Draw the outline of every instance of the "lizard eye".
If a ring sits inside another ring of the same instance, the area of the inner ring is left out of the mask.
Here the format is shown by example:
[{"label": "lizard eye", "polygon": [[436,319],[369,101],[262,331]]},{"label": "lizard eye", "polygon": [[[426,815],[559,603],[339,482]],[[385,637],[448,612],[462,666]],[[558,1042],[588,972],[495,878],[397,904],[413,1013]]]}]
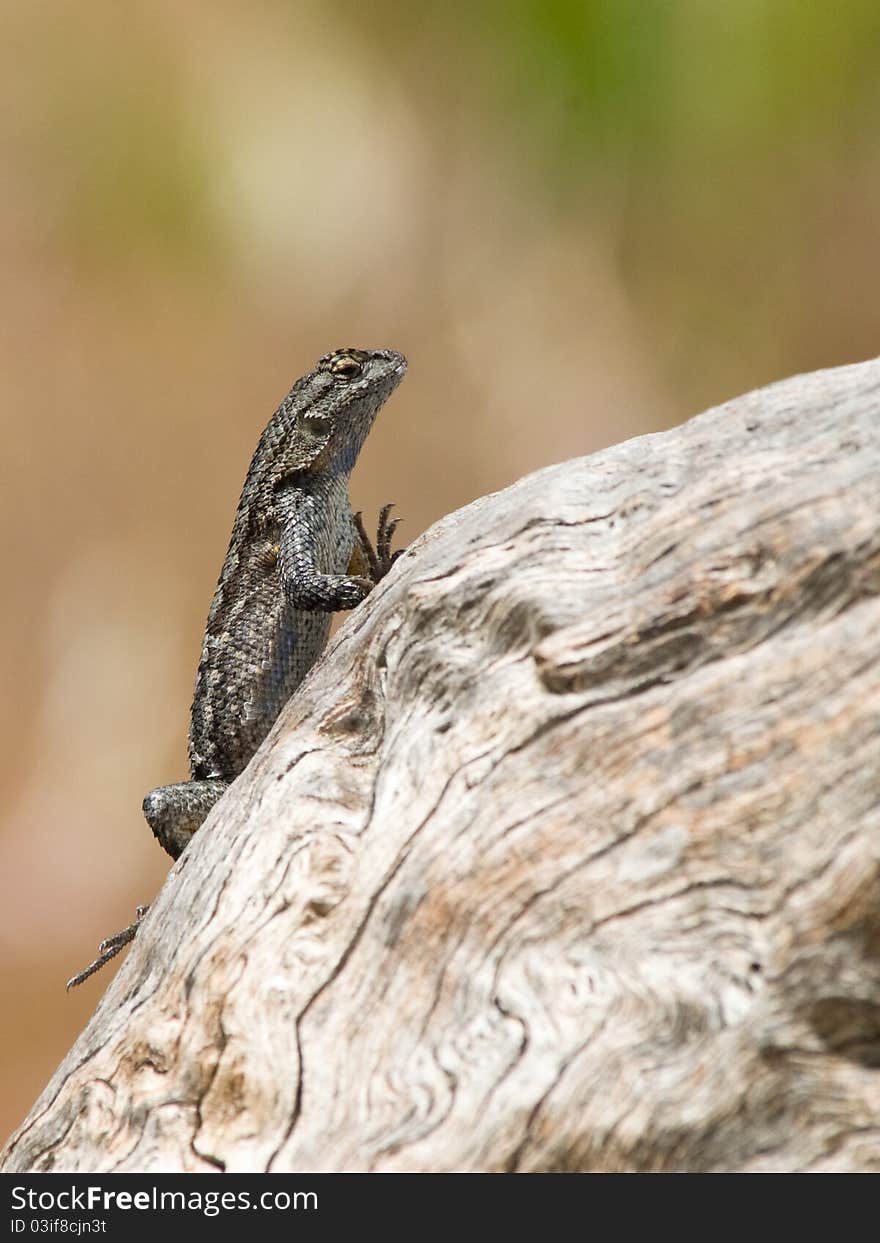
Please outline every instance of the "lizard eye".
[{"label": "lizard eye", "polygon": [[362,372],[363,368],[361,363],[356,359],[349,355],[340,355],[330,361],[329,370],[334,374],[349,379],[357,378]]}]

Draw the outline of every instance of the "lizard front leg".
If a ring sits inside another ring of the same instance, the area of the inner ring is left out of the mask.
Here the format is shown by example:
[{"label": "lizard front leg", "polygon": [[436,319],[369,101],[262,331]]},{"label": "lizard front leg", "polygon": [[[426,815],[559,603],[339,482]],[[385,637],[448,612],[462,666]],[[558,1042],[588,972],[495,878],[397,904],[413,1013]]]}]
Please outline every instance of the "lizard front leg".
[{"label": "lizard front leg", "polygon": [[319,612],[332,612],[352,609],[364,599],[374,585],[371,578],[359,575],[325,574],[318,569],[317,535],[324,526],[318,503],[311,493],[298,489],[287,495],[287,512],[279,537],[278,566],[282,588],[289,605],[296,610]]},{"label": "lizard front leg", "polygon": [[363,567],[374,585],[381,581],[390,570],[395,561],[403,554],[404,548],[391,553],[392,538],[401,519],[388,520],[394,504],[390,503],[382,507],[378,519],[375,549],[364,527],[361,512],[354,513],[353,520],[358,538],[358,543],[353,554],[353,563]]}]

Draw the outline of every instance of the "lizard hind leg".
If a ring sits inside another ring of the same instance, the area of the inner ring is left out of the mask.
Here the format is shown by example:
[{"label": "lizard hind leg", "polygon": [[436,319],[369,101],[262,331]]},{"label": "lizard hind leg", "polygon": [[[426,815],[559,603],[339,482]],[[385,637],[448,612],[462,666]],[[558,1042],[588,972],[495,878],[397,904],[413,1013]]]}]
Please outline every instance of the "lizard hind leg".
[{"label": "lizard hind leg", "polygon": [[226,782],[219,780],[199,780],[172,784],[154,789],[147,794],[143,801],[144,814],[157,840],[172,858],[177,859],[216,803],[228,787]]},{"label": "lizard hind leg", "polygon": [[[215,780],[202,780],[174,784],[154,789],[147,794],[143,803],[144,814],[156,838],[166,851],[175,859],[181,854],[214,805],[228,787],[226,782]],[[137,909],[135,921],[126,928],[106,938],[100,945],[97,958],[67,982],[67,991],[78,986],[99,970],[136,937],[139,927],[149,908],[143,905]]]},{"label": "lizard hind leg", "polygon": [[135,921],[126,928],[108,937],[100,944],[97,958],[83,970],[71,978],[66,985],[67,992],[81,984],[105,965],[120,952],[122,948],[133,940],[142,921],[149,909],[149,905],[137,907]]}]

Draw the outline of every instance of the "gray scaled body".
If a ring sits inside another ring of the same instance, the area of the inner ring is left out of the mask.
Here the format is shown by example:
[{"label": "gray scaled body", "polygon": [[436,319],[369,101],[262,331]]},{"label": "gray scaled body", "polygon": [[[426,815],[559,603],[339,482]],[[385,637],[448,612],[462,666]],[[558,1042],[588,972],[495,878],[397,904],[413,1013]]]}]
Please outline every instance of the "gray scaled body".
[{"label": "gray scaled body", "polygon": [[347,349],[326,355],[294,385],[263,431],[244,484],[229,545],[207,621],[192,707],[189,746],[191,780],[150,791],[144,801],[144,813],[161,845],[176,859],[228,784],[242,771],[288,699],[320,655],[327,638],[332,612],[355,607],[375,582],[358,571],[368,569],[348,497],[348,479],[379,409],[406,373],[406,359],[396,351]]},{"label": "gray scaled body", "polygon": [[[158,841],[173,858],[178,857],[230,783],[239,775],[326,644],[331,613],[356,606],[393,563],[390,545],[396,522],[388,522],[389,505],[381,511],[375,551],[347,498],[350,473],[379,410],[406,373],[406,358],[392,350],[342,349],[326,355],[293,386],[263,431],[245,480],[228,549],[207,620],[192,706],[189,745],[191,780],[157,788],[144,798],[144,813]],[[97,959],[67,983],[69,988],[84,981],[132,941],[148,908],[142,907],[132,925],[102,942]]]}]

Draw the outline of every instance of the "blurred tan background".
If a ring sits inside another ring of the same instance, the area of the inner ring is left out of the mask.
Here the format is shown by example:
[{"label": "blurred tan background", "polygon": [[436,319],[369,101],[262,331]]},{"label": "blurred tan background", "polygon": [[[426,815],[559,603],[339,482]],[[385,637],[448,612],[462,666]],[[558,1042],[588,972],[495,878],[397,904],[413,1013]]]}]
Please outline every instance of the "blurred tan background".
[{"label": "blurred tan background", "polygon": [[797,371],[856,360],[880,351],[880,9],[875,0],[816,5],[797,0],[535,0],[458,4],[213,0],[23,4],[5,2],[0,44],[2,509],[4,607],[0,616],[0,877],[0,1139],[20,1121],[108,985],[116,964],[68,997],[63,982],[159,888],[169,865],[140,815],[141,797],[151,786],[185,777],[188,711],[201,633],[246,468],[261,428],[288,387],[322,352],[340,345],[393,346],[409,355],[410,375],[381,415],[354,478],[353,501],[372,515],[385,499],[397,501],[408,540],[443,514],[538,467],[670,424],[741,391]]}]

